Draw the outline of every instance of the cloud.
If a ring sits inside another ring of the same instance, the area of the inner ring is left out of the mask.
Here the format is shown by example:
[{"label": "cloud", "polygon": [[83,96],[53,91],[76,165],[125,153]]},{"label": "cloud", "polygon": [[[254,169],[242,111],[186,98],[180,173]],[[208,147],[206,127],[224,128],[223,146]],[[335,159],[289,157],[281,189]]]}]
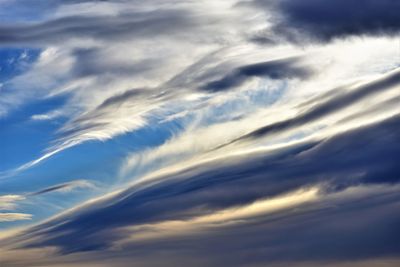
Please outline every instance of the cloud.
[{"label": "cloud", "polygon": [[0,213],[0,222],[10,222],[24,220],[30,220],[32,219],[32,215],[31,214],[19,213]]},{"label": "cloud", "polygon": [[15,208],[16,206],[16,202],[20,201],[25,199],[25,197],[20,195],[0,195],[0,210],[11,210]]},{"label": "cloud", "polygon": [[34,196],[41,195],[53,192],[68,192],[77,189],[83,189],[88,188],[90,189],[96,187],[91,182],[84,180],[77,180],[66,183],[60,184],[45,188],[35,192],[27,194],[29,195],[27,196]]},{"label": "cloud", "polygon": [[[385,225],[391,225],[398,220],[398,216],[390,213],[397,206],[387,203],[392,201],[396,202],[395,191],[391,191],[386,187],[369,188],[355,187],[338,193],[320,196],[306,205],[262,217],[239,221],[235,224],[221,224],[209,225],[204,228],[196,224],[188,233],[182,225],[191,221],[174,221],[154,228],[150,225],[146,225],[132,229],[132,235],[120,248],[133,251],[139,249],[144,254],[151,251],[162,251],[178,261],[186,259],[182,256],[178,256],[184,251],[190,254],[190,258],[201,258],[208,254],[206,265],[217,266],[223,262],[235,266],[249,265],[260,266],[267,263],[273,266],[302,266],[325,266],[325,264],[341,265],[349,261],[353,262],[368,259],[397,257],[395,239],[389,237],[396,232],[386,231]],[[369,196],[375,196],[380,200],[365,203],[349,204]],[[167,242],[179,244],[177,251],[168,249]],[[377,229],[375,233],[363,235],[367,229]],[[384,218],[362,221],[381,214]],[[147,259],[149,266],[152,259]],[[342,249],[348,249],[346,254]],[[175,225],[177,228],[168,228]],[[310,250],[314,253],[306,253]]]},{"label": "cloud", "polygon": [[62,115],[61,111],[57,110],[54,110],[44,114],[35,114],[31,116],[31,120],[36,121],[44,121],[51,120],[58,117]]},{"label": "cloud", "polygon": [[[26,231],[24,240],[33,240],[21,245],[25,247],[40,247],[55,246],[61,248],[61,254],[86,251],[106,251],[127,236],[125,229],[130,229],[132,237],[139,236],[155,225],[165,226],[167,222],[205,222],[211,218],[246,220],[239,226],[222,224],[218,231],[222,236],[206,226],[201,235],[190,233],[185,238],[175,237],[162,237],[165,233],[162,228],[157,230],[161,237],[150,243],[128,243],[124,243],[128,248],[152,251],[161,244],[179,242],[183,247],[203,244],[201,251],[212,254],[211,261],[218,258],[213,247],[206,247],[204,242],[217,242],[218,252],[224,255],[233,249],[240,251],[245,247],[252,248],[257,256],[256,261],[282,261],[284,251],[290,251],[291,259],[303,261],[326,260],[343,261],[370,258],[396,256],[397,244],[390,236],[396,236],[394,228],[390,226],[398,220],[395,210],[398,202],[398,188],[387,183],[397,183],[399,178],[396,174],[398,169],[395,155],[399,153],[400,146],[397,136],[389,133],[398,132],[400,121],[398,116],[387,120],[339,134],[318,142],[298,144],[270,153],[253,153],[225,158],[193,166],[158,179],[140,182],[132,187],[96,201],[91,202]],[[317,185],[321,188],[319,196],[315,198],[315,191],[304,191],[307,201],[316,202],[298,209],[294,207],[302,202],[294,196],[293,205],[283,205],[275,215],[256,216],[254,207],[269,207],[269,199],[285,199],[285,193]],[[353,247],[353,253],[345,253],[331,242]],[[283,247],[277,245],[283,233],[290,233]],[[264,246],[272,247],[270,252],[256,253]],[[235,240],[241,240],[237,247],[231,247]],[[319,250],[318,254],[306,254],[310,250]],[[313,239],[311,233],[316,233],[320,238]],[[377,233],[369,235],[361,234],[366,232]],[[341,228],[346,235],[339,235]],[[357,225],[358,231],[350,225]],[[365,218],[378,218],[372,221]],[[212,219],[215,224],[220,220]],[[382,170],[393,170],[386,173]]]},{"label": "cloud", "polygon": [[[398,31],[397,13],[382,14],[385,9],[396,10],[397,4],[387,1],[364,1],[364,10],[359,13],[354,1],[325,3],[321,1],[253,1],[245,3],[234,1],[52,1],[49,9],[42,10],[37,17],[0,25],[0,43],[4,46],[29,46],[42,48],[38,59],[23,73],[5,82],[0,103],[0,112],[5,118],[28,103],[61,96],[67,100],[52,110],[33,112],[28,108],[26,118],[32,121],[63,117],[63,123],[41,155],[7,174],[17,179],[2,179],[2,183],[26,183],[27,188],[37,173],[21,173],[33,167],[44,173],[50,165],[40,163],[65,150],[89,141],[115,141],[106,144],[107,148],[127,152],[121,178],[112,168],[106,173],[108,194],[41,221],[0,241],[0,255],[7,255],[6,265],[61,266],[65,265],[124,266],[274,266],[332,266],[388,264],[396,267],[399,257],[398,235],[399,171],[397,156],[400,152],[398,133],[400,129],[399,90],[400,74],[395,56],[399,47],[394,37],[382,37]],[[0,210],[14,209],[18,201],[39,196],[46,201],[61,196],[49,194],[95,187],[90,181],[80,180],[63,183],[45,181],[48,186],[24,195],[0,196]],[[158,144],[141,144],[131,132],[153,130]],[[44,217],[14,212],[1,214],[4,221],[25,220]],[[250,43],[251,37],[263,30],[275,41],[267,45]],[[59,163],[63,171],[91,171],[71,166],[69,160],[75,150]],[[113,161],[124,157],[113,153]],[[318,42],[303,47],[310,39]],[[289,44],[283,37],[296,41]],[[365,36],[353,39],[341,37]]]},{"label": "cloud", "polygon": [[282,59],[266,62],[257,63],[239,67],[226,76],[218,80],[213,81],[205,85],[202,89],[207,91],[216,92],[236,87],[244,83],[248,78],[253,77],[267,77],[273,79],[298,78],[308,78],[311,74],[311,70],[304,67],[295,66],[297,59],[290,58],[288,59]]},{"label": "cloud", "polygon": [[295,118],[281,121],[270,125],[265,126],[234,141],[238,141],[242,139],[257,137],[270,133],[284,130],[320,119],[331,114],[337,113],[341,110],[369,96],[376,94],[381,93],[385,90],[396,88],[400,83],[400,70],[396,70],[391,73],[387,74],[380,78],[362,85],[358,86],[358,88],[354,88],[347,92],[339,93],[339,94],[319,103],[316,100],[317,103],[302,114],[297,115]]},{"label": "cloud", "polygon": [[400,8],[400,4],[396,1],[390,0],[340,0],[336,1],[312,0],[297,1],[287,0],[274,1],[266,0],[255,0],[256,5],[265,8],[266,11],[274,17],[273,26],[273,31],[278,35],[286,35],[297,41],[302,42],[308,38],[324,42],[328,42],[336,38],[341,38],[349,36],[380,35],[391,35],[400,32],[400,15],[396,11]]},{"label": "cloud", "polygon": [[[6,83],[4,93],[0,103],[0,112],[5,116],[17,108],[37,99],[48,99],[61,95],[66,98],[65,104],[45,114],[32,114],[31,119],[41,120],[62,117],[67,121],[60,128],[52,143],[43,152],[41,156],[1,176],[8,177],[26,170],[62,151],[89,141],[104,141],[148,127],[159,128],[167,114],[171,118],[183,118],[175,115],[189,106],[214,107],[216,102],[224,102],[230,87],[238,91],[237,98],[268,80],[280,82],[287,92],[297,89],[302,93],[305,88],[332,87],[313,83],[321,80],[327,83],[333,80],[347,81],[350,76],[360,78],[361,65],[377,64],[376,57],[388,60],[391,43],[385,39],[377,55],[371,55],[367,63],[354,57],[353,64],[338,62],[334,71],[327,65],[333,52],[342,49],[328,49],[319,55],[312,55],[321,47],[304,49],[298,47],[282,46],[264,48],[248,43],[247,36],[266,23],[261,9],[246,9],[232,1],[207,1],[202,4],[187,1],[170,3],[155,1],[143,3],[128,1],[108,2],[69,2],[65,5],[56,1],[56,13],[19,24],[2,24],[4,45],[27,45],[44,47],[41,55],[28,71]],[[199,108],[188,114],[200,118],[207,108]],[[333,77],[339,68],[348,75]],[[321,78],[320,69],[326,70],[324,76],[335,79]],[[184,128],[194,127],[191,123],[185,123]],[[219,91],[220,96],[208,96]],[[312,73],[316,79],[307,79]],[[372,44],[377,45],[375,40],[368,40]],[[101,10],[112,10],[110,14]],[[353,49],[361,53],[362,49]],[[244,110],[240,116],[245,116]]]},{"label": "cloud", "polygon": [[227,226],[231,226],[237,224],[245,224],[252,220],[261,217],[298,207],[316,200],[318,197],[319,188],[309,188],[272,198],[259,200],[248,205],[240,206],[236,206],[232,208],[217,210],[212,213],[184,220],[179,220],[163,221],[158,223],[141,225],[126,228],[134,234],[129,237],[120,241],[117,246],[123,243],[128,243],[137,241],[150,240],[172,236],[190,235],[197,233],[206,232],[210,228],[223,228]]},{"label": "cloud", "polygon": [[[235,108],[229,109],[234,120],[222,121],[197,128],[195,127],[175,136],[160,146],[140,152],[136,152],[129,155],[121,168],[122,174],[126,177],[133,175],[138,178],[144,173],[148,173],[152,171],[161,172],[172,165],[179,169],[185,166],[233,154],[238,154],[255,149],[268,149],[272,151],[277,150],[297,142],[313,141],[331,137],[342,132],[365,126],[385,119],[397,114],[396,101],[398,93],[398,70],[390,73],[374,77],[365,81],[351,84],[329,90],[325,93],[299,103],[279,103],[265,108],[260,112],[255,112],[250,116],[235,117]],[[243,100],[247,99],[239,93]],[[217,109],[213,115],[221,110]],[[229,102],[226,97],[225,103]],[[265,122],[270,122],[264,126]],[[230,129],[227,133],[225,129]]]},{"label": "cloud", "polygon": [[[0,195],[0,211],[4,210],[9,211],[15,211],[17,208],[19,202],[26,200],[30,200],[30,198],[36,196],[46,194],[53,192],[69,192],[73,190],[80,189],[90,189],[95,188],[94,184],[88,181],[84,180],[76,180],[66,183],[60,184],[45,188],[35,192],[28,193],[21,195]],[[30,220],[33,216],[30,214],[10,212],[6,213],[0,213],[0,222],[8,222],[22,220]]]},{"label": "cloud", "polygon": [[192,22],[184,19],[184,15],[176,11],[170,10],[156,12],[143,12],[126,15],[121,15],[117,17],[111,16],[103,16],[89,17],[83,16],[65,17],[46,22],[27,25],[20,25],[4,26],[0,27],[0,43],[5,44],[28,44],[55,43],[67,41],[71,38],[82,38],[86,39],[95,38],[95,39],[102,38],[136,38],[145,36],[149,34],[156,35],[162,35],[174,32],[178,32]]}]

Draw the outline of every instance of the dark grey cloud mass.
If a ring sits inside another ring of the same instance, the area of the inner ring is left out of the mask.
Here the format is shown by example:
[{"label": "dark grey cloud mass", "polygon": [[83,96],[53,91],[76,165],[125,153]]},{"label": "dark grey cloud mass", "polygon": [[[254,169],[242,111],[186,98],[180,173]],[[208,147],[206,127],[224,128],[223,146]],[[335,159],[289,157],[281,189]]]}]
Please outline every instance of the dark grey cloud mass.
[{"label": "dark grey cloud mass", "polygon": [[[384,184],[398,184],[400,177],[397,156],[400,152],[400,117],[394,117],[383,122],[338,135],[320,142],[298,145],[271,155],[258,155],[228,159],[194,167],[156,182],[145,182],[115,196],[79,209],[30,229],[21,239],[33,240],[24,247],[35,247],[56,246],[61,248],[61,253],[104,250],[126,234],[118,229],[122,227],[161,222],[167,220],[185,220],[208,213],[213,210],[251,203],[255,200],[273,196],[303,187],[324,184],[324,194],[339,192],[353,186]],[[191,250],[209,255],[210,263],[218,259],[228,262],[232,251],[238,254],[232,258],[234,267],[241,263],[285,261],[308,261],[319,260],[336,261],[395,256],[399,249],[398,238],[400,234],[395,226],[400,220],[397,211],[400,201],[398,194],[383,192],[371,198],[352,203],[345,198],[320,203],[308,209],[254,219],[242,225],[224,227],[216,232],[210,231],[201,236],[175,237],[149,242],[134,242],[129,249],[146,253],[171,248],[171,244],[179,250],[186,247]]]},{"label": "dark grey cloud mass", "polygon": [[136,39],[145,36],[152,36],[172,34],[173,32],[178,33],[193,24],[193,20],[187,20],[185,14],[178,10],[157,10],[159,11],[136,12],[114,16],[106,16],[102,15],[94,16],[75,16],[63,17],[39,23],[34,22],[8,25],[4,24],[0,26],[0,44],[6,45],[15,44],[31,44],[58,43],[66,41],[72,38],[82,38],[87,39],[92,38],[106,40],[115,39]]},{"label": "dark grey cloud mass", "polygon": [[241,66],[237,68],[227,75],[218,80],[213,81],[206,84],[202,89],[208,91],[215,92],[222,91],[239,86],[245,82],[248,79],[252,77],[263,77],[273,79],[298,78],[306,78],[311,75],[311,71],[309,68],[302,66],[298,66],[298,58],[289,58],[287,59],[282,59],[258,63]]},{"label": "dark grey cloud mass", "polygon": [[267,10],[277,12],[274,16],[274,31],[278,34],[284,34],[297,41],[304,41],[306,36],[309,38],[321,41],[329,41],[333,39],[353,35],[382,35],[399,33],[400,29],[400,2],[396,0],[337,0],[333,1],[319,0],[280,0],[276,1],[264,0],[256,0],[255,3]]},{"label": "dark grey cloud mass", "polygon": [[[197,236],[167,238],[159,240],[157,244],[153,243],[142,243],[132,244],[126,249],[132,253],[132,258],[149,257],[153,251],[161,251],[173,262],[179,262],[187,253],[191,258],[204,259],[207,266],[219,266],[223,265],[238,266],[323,266],[333,262],[333,266],[340,266],[341,262],[352,262],[377,258],[396,257],[400,247],[396,240],[400,233],[395,226],[400,222],[400,217],[395,211],[399,206],[399,195],[389,194],[382,196],[375,196],[369,200],[358,201],[354,203],[335,201],[331,203],[320,203],[310,209],[298,210],[285,215],[278,214],[259,219],[243,225],[234,225]],[[169,250],[170,245],[174,243],[175,250]],[[195,260],[188,263],[196,264]]]}]

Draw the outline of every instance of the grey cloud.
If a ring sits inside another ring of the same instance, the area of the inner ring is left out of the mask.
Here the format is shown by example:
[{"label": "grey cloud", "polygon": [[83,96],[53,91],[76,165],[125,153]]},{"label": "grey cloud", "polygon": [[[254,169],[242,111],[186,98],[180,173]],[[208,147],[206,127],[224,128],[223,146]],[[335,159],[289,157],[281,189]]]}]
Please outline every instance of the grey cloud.
[{"label": "grey cloud", "polygon": [[395,0],[339,0],[335,1],[313,0],[281,0],[277,1],[263,0],[255,0],[256,6],[260,6],[273,15],[274,30],[275,34],[282,35],[286,35],[291,39],[298,41],[303,41],[308,39],[312,39],[325,42],[337,38],[355,35],[392,35],[400,32],[400,3]]},{"label": "grey cloud", "polygon": [[139,75],[151,69],[160,64],[161,59],[148,59],[136,62],[132,58],[131,62],[116,62],[111,60],[107,58],[107,52],[105,52],[101,49],[93,48],[88,49],[76,49],[71,53],[76,60],[75,64],[72,71],[75,78],[79,78],[91,76],[97,76],[95,77],[103,76],[130,77],[133,75]]},{"label": "grey cloud", "polygon": [[84,180],[75,180],[77,181],[73,181],[48,187],[32,193],[29,193],[28,196],[34,196],[41,195],[53,192],[62,191],[68,191],[79,188],[91,188],[95,187],[91,182]]},{"label": "grey cloud", "polygon": [[[156,251],[162,252],[178,262],[185,260],[184,253],[194,263],[198,259],[207,259],[204,264],[208,266],[219,266],[223,265],[236,266],[302,266],[325,266],[330,262],[334,267],[347,262],[366,261],[378,258],[398,258],[398,252],[399,246],[394,237],[400,234],[395,225],[399,222],[400,217],[394,212],[398,207],[399,199],[397,194],[383,192],[381,196],[375,195],[370,199],[354,199],[359,201],[352,204],[353,199],[323,201],[282,214],[276,214],[242,224],[228,226],[199,234],[161,238],[156,242],[134,242],[126,247],[126,251],[135,251],[130,260],[139,259]],[[150,266],[152,261],[150,256],[147,264],[142,266]],[[387,266],[397,266],[393,263]]]},{"label": "grey cloud", "polygon": [[[271,155],[256,155],[223,160],[194,167],[155,182],[149,182],[133,187],[110,198],[86,206],[28,230],[22,238],[34,238],[26,247],[56,246],[61,248],[62,253],[105,250],[116,241],[125,236],[124,231],[118,231],[121,227],[153,223],[171,220],[183,220],[209,213],[214,210],[252,203],[257,200],[275,196],[299,188],[322,184],[326,185],[324,194],[340,192],[349,187],[376,184],[395,184],[399,182],[398,167],[396,156],[400,151],[400,141],[399,137],[400,117],[395,117],[386,121],[339,135],[317,143],[307,143],[290,148]],[[166,243],[176,242],[177,251],[188,244],[202,247],[203,242],[215,240],[220,253],[227,255],[235,241],[241,240],[237,246],[238,252],[245,247],[253,249],[262,262],[287,260],[282,253],[286,250],[292,251],[290,260],[323,260],[317,257],[332,260],[351,260],[396,255],[397,246],[395,224],[399,218],[393,213],[398,202],[397,194],[382,194],[380,198],[359,201],[354,204],[348,203],[337,204],[328,201],[325,206],[329,209],[301,213],[292,220],[267,217],[265,222],[255,219],[257,226],[246,224],[241,229],[229,230],[229,227],[219,230],[220,236],[214,232],[206,233],[203,241],[197,237],[191,244],[186,237],[180,241],[167,239]],[[357,224],[363,222],[364,218],[381,218],[355,232],[351,226],[353,222]],[[340,242],[353,247],[355,253],[346,253],[336,247]],[[362,235],[363,231],[370,231],[373,224],[377,229],[374,235]],[[319,255],[299,253],[314,249],[321,251]],[[336,229],[342,224],[346,234],[340,237]],[[153,243],[148,244],[154,251],[165,243]],[[257,254],[258,249],[264,250],[268,246],[272,252]],[[291,234],[288,239],[276,238],[286,232]],[[204,251],[212,254],[213,249],[203,246]],[[223,236],[231,236],[231,238],[219,240]],[[302,218],[301,223],[296,223],[296,218]],[[312,240],[313,233],[319,236]],[[314,233],[305,229],[315,229]],[[292,250],[295,245],[298,253]]]},{"label": "grey cloud", "polygon": [[93,38],[105,40],[122,38],[133,39],[148,36],[166,35],[180,32],[194,23],[193,20],[188,20],[184,12],[177,10],[158,10],[160,11],[138,12],[136,13],[122,14],[118,16],[76,16],[64,17],[40,23],[35,23],[15,25],[0,25],[0,44],[27,44],[58,43],[70,40],[72,38]]},{"label": "grey cloud", "polygon": [[206,84],[202,89],[208,91],[214,92],[223,91],[235,87],[239,86],[245,82],[248,78],[253,77],[267,77],[271,79],[300,78],[304,79],[309,77],[312,73],[311,69],[303,66],[299,66],[298,62],[298,58],[289,58],[287,59],[282,59],[258,63],[241,66],[237,68],[227,75],[218,80],[213,81]]},{"label": "grey cloud", "polygon": [[141,96],[146,95],[147,95],[149,90],[143,89],[130,89],[123,93],[118,95],[113,96],[109,98],[108,98],[99,105],[97,109],[102,109],[111,106],[117,105],[130,100],[135,99]]}]

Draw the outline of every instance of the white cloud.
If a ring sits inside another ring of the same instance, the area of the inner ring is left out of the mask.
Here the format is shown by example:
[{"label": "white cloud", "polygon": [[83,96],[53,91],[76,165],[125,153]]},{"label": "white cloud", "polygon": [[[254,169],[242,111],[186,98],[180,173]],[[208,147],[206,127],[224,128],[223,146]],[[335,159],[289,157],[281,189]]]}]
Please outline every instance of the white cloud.
[{"label": "white cloud", "polygon": [[17,202],[25,199],[25,197],[20,195],[0,195],[0,210],[11,210],[15,208],[17,204],[15,203]]},{"label": "white cloud", "polygon": [[24,220],[30,220],[32,219],[32,215],[31,214],[19,213],[0,213],[0,222],[10,222]]},{"label": "white cloud", "polygon": [[31,116],[31,120],[36,121],[42,121],[51,120],[56,118],[60,116],[62,116],[62,111],[58,110],[54,110],[47,113],[41,114],[35,114]]}]

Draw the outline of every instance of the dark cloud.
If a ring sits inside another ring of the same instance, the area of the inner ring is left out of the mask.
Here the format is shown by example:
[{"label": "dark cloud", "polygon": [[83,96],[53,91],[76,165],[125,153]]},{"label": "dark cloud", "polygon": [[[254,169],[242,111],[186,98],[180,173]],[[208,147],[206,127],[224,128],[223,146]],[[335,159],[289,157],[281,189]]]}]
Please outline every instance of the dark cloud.
[{"label": "dark cloud", "polygon": [[239,86],[245,82],[248,78],[253,77],[267,77],[271,79],[299,78],[306,78],[311,75],[311,71],[308,67],[298,66],[298,58],[289,58],[287,59],[282,59],[258,63],[241,66],[237,68],[227,75],[217,80],[208,83],[201,89],[208,91],[214,92],[223,91],[235,87]]},{"label": "dark cloud", "polygon": [[176,10],[157,10],[159,11],[139,12],[126,14],[122,14],[118,16],[76,16],[64,17],[40,23],[28,23],[17,25],[0,25],[0,44],[6,45],[11,44],[39,44],[53,42],[57,43],[67,41],[76,38],[93,38],[105,40],[124,38],[139,38],[147,36],[167,35],[180,32],[194,23],[192,20],[187,19],[186,15],[182,11]]},{"label": "dark cloud", "polygon": [[338,0],[334,1],[316,0],[281,0],[277,1],[263,0],[256,0],[256,5],[264,7],[267,11],[276,12],[274,21],[275,25],[274,31],[278,34],[285,34],[299,41],[303,41],[308,38],[315,39],[321,41],[329,41],[333,39],[353,35],[371,35],[394,34],[400,32],[400,2],[395,0]]},{"label": "dark cloud", "polygon": [[43,194],[52,192],[57,191],[70,187],[70,184],[62,184],[58,185],[50,187],[44,189],[30,194],[32,196],[41,195]]},{"label": "dark cloud", "polygon": [[86,181],[80,180],[76,181],[73,181],[48,187],[44,189],[28,194],[28,196],[33,196],[42,195],[48,193],[65,190],[71,190],[75,188],[84,187],[92,187],[94,186],[90,183]]},{"label": "dark cloud", "polygon": [[[368,199],[355,199],[359,201],[353,204],[350,199],[312,204],[307,208],[292,211],[284,215],[278,214],[241,224],[229,226],[197,235],[193,235],[161,238],[155,242],[141,242],[133,243],[125,249],[132,252],[131,260],[139,259],[155,251],[162,251],[164,256],[177,261],[186,259],[183,255],[188,255],[195,264],[196,259],[207,259],[205,265],[212,266],[324,266],[328,263],[338,266],[344,262],[366,261],[378,258],[398,258],[399,245],[396,239],[400,233],[396,226],[400,221],[400,216],[394,211],[399,208],[399,196],[395,194],[386,194]],[[387,266],[396,266],[395,262],[392,264]],[[151,263],[151,258],[147,259]]]},{"label": "dark cloud", "polygon": [[[21,239],[35,238],[25,247],[38,247],[55,246],[60,247],[62,253],[105,250],[115,241],[125,236],[126,232],[118,230],[122,227],[155,223],[167,220],[185,220],[217,210],[251,203],[256,200],[271,197],[303,187],[325,184],[325,193],[342,192],[346,188],[363,185],[398,183],[400,179],[397,156],[400,152],[400,117],[394,117],[383,122],[344,133],[320,142],[302,144],[268,155],[257,155],[227,159],[197,166],[156,181],[142,183],[112,197],[88,205],[30,229]],[[227,256],[233,249],[243,257],[247,252],[253,257],[240,259],[266,263],[272,261],[355,260],[397,255],[398,247],[396,226],[400,219],[396,214],[399,203],[398,195],[393,193],[379,193],[379,188],[374,197],[367,199],[361,198],[355,202],[341,198],[317,204],[306,209],[259,218],[254,218],[237,228],[230,226],[219,228],[218,232],[204,232],[201,237],[188,235],[184,238],[167,238],[150,242],[132,244],[134,250],[153,252],[161,248],[176,252],[186,247],[199,248],[202,253],[209,253],[211,262],[217,258],[228,261]]]},{"label": "dark cloud", "polygon": [[101,103],[97,109],[97,110],[116,105],[119,105],[125,102],[129,102],[129,100],[136,99],[141,96],[146,95],[147,95],[150,89],[146,91],[146,89],[130,89],[123,93],[118,95],[116,95],[106,99],[102,104]]}]

